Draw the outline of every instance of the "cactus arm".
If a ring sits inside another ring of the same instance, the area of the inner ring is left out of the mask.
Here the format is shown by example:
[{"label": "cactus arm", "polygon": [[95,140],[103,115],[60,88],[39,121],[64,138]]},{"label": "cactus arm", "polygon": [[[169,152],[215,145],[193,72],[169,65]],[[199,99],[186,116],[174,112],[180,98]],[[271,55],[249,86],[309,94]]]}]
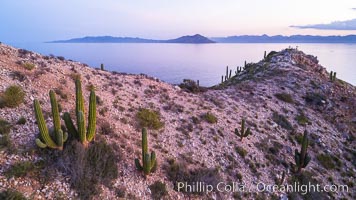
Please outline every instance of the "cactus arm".
[{"label": "cactus arm", "polygon": [[68,134],[69,133],[65,132],[63,134],[63,142],[66,142],[68,138]]},{"label": "cactus arm", "polygon": [[41,140],[37,138],[35,141],[37,146],[41,148],[45,148],[48,146],[46,144],[41,141]]},{"label": "cactus arm", "polygon": [[135,165],[138,170],[141,171],[143,170],[143,167],[140,163],[139,159],[135,159]]},{"label": "cactus arm", "polygon": [[151,152],[150,161],[150,166],[151,164],[150,169],[150,171],[154,171],[153,170],[156,166],[156,155],[154,151]]},{"label": "cactus arm", "polygon": [[302,143],[301,147],[300,160],[299,162],[300,166],[304,166],[304,161],[306,157],[307,150],[308,144],[307,131],[305,131],[303,135]]},{"label": "cactus arm", "polygon": [[149,154],[145,154],[145,158],[143,166],[143,170],[145,175],[148,175],[150,173],[151,165],[151,161],[150,156]]},{"label": "cactus arm", "polygon": [[304,166],[303,167],[305,168],[307,166],[311,159],[311,157],[307,154],[304,161]]},{"label": "cactus arm", "polygon": [[297,149],[295,149],[295,156],[294,156],[296,165],[299,169],[300,163],[300,155]]},{"label": "cactus arm", "polygon": [[42,140],[48,147],[53,148],[57,148],[57,144],[52,140],[49,134],[47,126],[44,119],[40,105],[38,99],[34,100],[34,105],[35,115],[40,133],[41,138]]},{"label": "cactus arm", "polygon": [[[85,114],[84,107],[84,100],[82,92],[81,83],[80,79],[77,79],[75,83],[76,89],[76,113],[77,117],[78,133],[79,138],[82,143],[84,141],[82,137],[83,137],[83,131],[86,138],[85,121],[85,117],[84,119]],[[82,112],[82,117],[80,120],[79,113]],[[80,125],[82,127],[79,127],[79,123]]]},{"label": "cactus arm", "polygon": [[244,137],[246,137],[251,134],[250,128],[247,128],[246,133],[245,131]]},{"label": "cactus arm", "polygon": [[64,121],[69,134],[73,135],[75,138],[79,138],[78,133],[74,125],[69,113],[67,112],[65,112],[63,116],[63,119]]},{"label": "cactus arm", "polygon": [[63,131],[60,129],[56,134],[57,146],[58,144],[59,149],[63,149],[63,145],[64,141],[63,136]]},{"label": "cactus arm", "polygon": [[78,122],[78,131],[79,139],[83,144],[86,143],[86,137],[85,128],[84,119],[84,115],[82,111],[79,111],[77,114],[78,120],[77,118]]},{"label": "cactus arm", "polygon": [[55,134],[58,134],[59,130],[61,130],[60,116],[59,113],[58,105],[55,94],[53,90],[50,90],[49,94],[50,98],[51,105],[52,111],[53,122],[54,126]]},{"label": "cactus arm", "polygon": [[90,94],[89,109],[88,124],[88,128],[87,139],[89,142],[92,141],[95,135],[96,129],[96,96],[94,90],[92,90]]},{"label": "cactus arm", "polygon": [[147,131],[146,128],[143,128],[142,131],[142,160],[144,166],[145,164],[146,155],[145,157],[146,153],[147,155],[148,149],[147,135]]},{"label": "cactus arm", "polygon": [[80,79],[77,79],[75,83],[76,91],[76,113],[79,113],[77,112],[82,111],[83,113],[83,115],[85,115],[84,108],[84,98],[82,92],[81,83]]},{"label": "cactus arm", "polygon": [[246,120],[242,119],[241,126],[241,133],[242,135],[245,131],[245,121]]}]

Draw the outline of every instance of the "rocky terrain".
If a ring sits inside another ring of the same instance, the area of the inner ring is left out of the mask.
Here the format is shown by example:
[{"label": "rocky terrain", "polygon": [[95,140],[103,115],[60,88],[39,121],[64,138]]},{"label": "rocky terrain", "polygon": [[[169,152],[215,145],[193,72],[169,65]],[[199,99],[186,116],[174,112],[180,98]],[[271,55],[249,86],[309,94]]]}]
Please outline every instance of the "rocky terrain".
[{"label": "rocky terrain", "polygon": [[[30,199],[81,199],[81,193],[73,186],[72,177],[62,166],[56,158],[62,155],[58,150],[41,149],[35,145],[35,140],[38,136],[38,129],[33,109],[33,99],[39,99],[47,121],[51,123],[51,109],[48,93],[51,89],[55,90],[62,111],[74,112],[75,104],[75,87],[73,79],[81,77],[87,109],[90,88],[95,88],[97,99],[97,140],[103,140],[112,146],[118,159],[116,166],[118,172],[117,176],[105,184],[97,184],[98,192],[89,197],[95,199],[285,199],[355,199],[356,154],[355,149],[356,119],[356,87],[338,79],[332,80],[325,68],[319,65],[317,58],[294,49],[289,49],[270,53],[260,62],[247,64],[244,70],[221,84],[210,88],[201,88],[193,83],[183,84],[181,88],[144,75],[133,75],[90,68],[84,64],[67,60],[62,57],[46,56],[0,44],[0,93],[4,93],[9,86],[14,85],[20,86],[25,94],[23,103],[16,107],[0,106],[0,177],[0,191],[17,190]],[[156,151],[158,163],[157,169],[146,178],[135,168],[134,159],[141,156],[141,126],[138,114],[143,108],[158,114],[159,122],[148,129],[149,151]],[[326,192],[311,192],[304,195],[296,192],[266,191],[256,193],[256,185],[260,182],[279,185],[292,184],[296,182],[326,185],[348,185],[348,191]],[[178,181],[190,182],[202,181],[208,184],[240,182],[253,189],[249,192],[230,192],[190,193],[174,190]],[[309,134],[309,145],[308,152],[312,158],[310,162],[299,175],[294,172],[294,149],[300,149],[301,138],[305,129]],[[251,128],[251,134],[242,140],[234,133],[235,128],[240,129],[242,119],[246,120],[246,127]],[[26,163],[30,166],[18,174],[15,174],[18,163]],[[5,128],[9,128],[9,134],[5,134]]]}]

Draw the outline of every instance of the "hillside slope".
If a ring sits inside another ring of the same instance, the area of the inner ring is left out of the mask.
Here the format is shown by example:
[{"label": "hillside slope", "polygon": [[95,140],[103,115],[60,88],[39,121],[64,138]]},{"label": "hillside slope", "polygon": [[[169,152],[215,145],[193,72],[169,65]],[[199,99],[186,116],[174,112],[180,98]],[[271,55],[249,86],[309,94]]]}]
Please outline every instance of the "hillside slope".
[{"label": "hillside slope", "polygon": [[[166,199],[201,199],[203,195],[218,199],[244,199],[249,198],[276,199],[287,196],[297,199],[303,196],[294,193],[272,192],[216,192],[205,194],[194,194],[174,191],[175,181],[203,181],[209,184],[239,182],[244,182],[248,188],[256,188],[257,183],[275,184],[285,170],[286,177],[282,184],[291,183],[296,180],[309,181],[323,185],[332,184],[349,186],[349,192],[327,193],[309,193],[302,198],[316,199],[335,198],[355,199],[355,174],[356,92],[355,87],[340,80],[330,81],[326,69],[319,65],[316,58],[294,49],[271,53],[263,60],[258,63],[247,64],[245,70],[223,83],[204,92],[189,93],[177,87],[143,75],[130,75],[122,73],[109,72],[91,68],[81,63],[66,60],[61,57],[50,57],[0,44],[0,93],[13,84],[23,87],[25,94],[25,102],[16,108],[0,108],[0,118],[12,124],[9,136],[12,145],[0,149],[0,190],[11,188],[22,192],[25,196],[36,199],[76,198],[78,192],[71,187],[71,176],[60,170],[57,163],[47,163],[46,153],[54,150],[40,150],[34,143],[38,130],[32,105],[34,98],[40,101],[48,122],[51,122],[48,91],[55,88],[62,111],[73,111],[75,102],[75,88],[73,78],[80,74],[86,102],[90,92],[85,89],[94,86],[100,102],[97,107],[98,123],[97,136],[115,146],[115,150],[120,159],[117,165],[119,176],[108,186],[100,185],[100,192],[92,198],[97,199],[118,199],[122,197],[130,199],[151,199],[152,195],[158,195],[151,185],[157,181],[163,182],[167,188]],[[133,160],[141,155],[141,134],[136,114],[141,108],[147,108],[159,112],[164,125],[160,130],[149,130],[149,149],[156,152],[159,166],[156,171],[145,179],[135,167]],[[300,149],[300,138],[305,129],[309,132],[311,161],[300,176],[295,175],[291,166],[294,161],[294,149]],[[46,164],[21,177],[7,177],[6,174],[13,165],[20,161],[38,162],[43,160]],[[246,119],[246,126],[251,128],[252,134],[241,141],[234,133],[235,128],[239,129],[242,118]],[[27,120],[25,124],[16,123],[22,116]],[[25,68],[25,63],[35,64],[31,70]]]}]

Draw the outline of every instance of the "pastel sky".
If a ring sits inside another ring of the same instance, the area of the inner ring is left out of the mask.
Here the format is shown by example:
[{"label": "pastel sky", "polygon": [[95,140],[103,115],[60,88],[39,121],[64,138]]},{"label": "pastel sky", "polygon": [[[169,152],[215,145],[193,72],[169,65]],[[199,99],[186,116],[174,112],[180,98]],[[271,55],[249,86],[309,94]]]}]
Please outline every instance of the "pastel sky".
[{"label": "pastel sky", "polygon": [[161,39],[166,39],[198,33],[209,37],[239,35],[247,34],[252,35],[266,34],[271,35],[279,34],[284,35],[302,34],[321,35],[337,35],[356,34],[356,0],[350,0],[212,0],[100,0],[0,0],[0,41],[7,42],[27,42],[46,41],[78,37],[106,35],[119,36],[128,36]]}]

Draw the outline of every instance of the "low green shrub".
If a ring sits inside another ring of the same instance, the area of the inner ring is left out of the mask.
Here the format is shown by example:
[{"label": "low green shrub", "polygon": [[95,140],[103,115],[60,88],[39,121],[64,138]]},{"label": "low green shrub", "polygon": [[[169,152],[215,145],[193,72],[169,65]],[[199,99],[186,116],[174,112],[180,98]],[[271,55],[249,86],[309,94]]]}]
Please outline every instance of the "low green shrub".
[{"label": "low green shrub", "polygon": [[15,190],[9,189],[6,190],[1,192],[0,193],[0,199],[3,200],[27,200],[27,198],[21,193]]},{"label": "low green shrub", "polygon": [[16,123],[17,124],[22,125],[26,124],[27,121],[25,117],[21,116],[23,117],[20,117]]},{"label": "low green shrub", "polygon": [[341,161],[336,157],[329,154],[324,153],[320,153],[322,154],[317,155],[317,159],[322,166],[326,169],[331,170],[341,166]]},{"label": "low green shrub", "polygon": [[149,109],[144,108],[140,108],[138,112],[136,116],[137,116],[139,126],[142,128],[145,127],[152,129],[158,130],[164,126],[164,124],[162,121],[161,123],[160,114],[158,111],[154,111]]},{"label": "low green shrub", "polygon": [[278,112],[274,112],[272,116],[272,120],[283,128],[287,130],[293,130],[293,128],[292,124],[288,121],[286,117],[282,115],[277,113]]},{"label": "low green shrub", "polygon": [[11,125],[8,121],[5,120],[0,118],[0,135],[4,135],[9,134],[12,126]]},{"label": "low green shrub", "polygon": [[27,175],[28,173],[32,172],[35,168],[35,166],[33,162],[29,161],[21,161],[9,166],[11,167],[4,172],[6,173],[4,173],[7,178],[16,177],[23,177]]},{"label": "low green shrub", "polygon": [[297,118],[295,118],[299,125],[305,126],[306,125],[312,123],[308,120],[310,119],[303,113],[300,113],[300,114],[295,117]]},{"label": "low green shrub", "polygon": [[236,152],[242,157],[245,158],[246,154],[247,156],[247,151],[243,148],[239,146],[235,148]]},{"label": "low green shrub", "polygon": [[26,62],[21,65],[27,70],[31,70],[30,71],[34,69],[35,67],[36,66],[32,63]]},{"label": "low green shrub", "polygon": [[12,85],[8,87],[7,88],[0,98],[0,108],[3,107],[8,107],[13,108],[18,106],[22,103],[24,102],[25,93],[21,87],[17,85]]},{"label": "low green shrub", "polygon": [[206,121],[211,124],[217,123],[218,120],[216,116],[213,114],[209,112],[208,112],[201,117]]},{"label": "low green shrub", "polygon": [[154,182],[151,186],[150,184],[149,188],[151,191],[151,195],[152,199],[157,200],[159,200],[168,195],[168,190],[167,192],[166,184],[159,181]]},{"label": "low green shrub", "polygon": [[[173,160],[169,160],[167,165],[165,166],[165,170],[167,174],[168,179],[174,184],[174,188],[177,192],[178,190],[178,183],[184,183],[182,184],[192,185],[196,183],[197,182],[202,182],[208,185],[212,185],[215,189],[217,185],[222,179],[217,169],[205,168],[199,168],[189,169],[186,163],[182,162],[176,162]],[[204,192],[194,191],[190,191],[182,190],[182,189],[178,192],[182,192],[188,194],[195,194],[202,195],[206,194]],[[183,188],[185,187],[184,185]]]},{"label": "low green shrub", "polygon": [[274,94],[276,98],[277,98],[282,101],[289,103],[293,103],[294,101],[291,95],[287,93],[283,93],[285,92],[281,93],[278,93]]},{"label": "low green shrub", "polygon": [[313,92],[311,93],[307,93],[305,97],[304,97],[306,102],[311,105],[313,105],[322,106],[327,99],[325,96],[325,95],[318,93]]},{"label": "low green shrub", "polygon": [[67,145],[63,152],[63,154],[60,159],[61,166],[62,166],[66,173],[70,174],[71,178],[71,186],[76,190],[78,194],[81,199],[92,199],[93,196],[99,193],[100,189],[99,185],[111,186],[113,180],[115,180],[118,176],[118,171],[117,164],[121,156],[116,154],[113,146],[108,144],[103,140],[97,140],[86,148],[83,145],[76,141],[73,141]]}]

